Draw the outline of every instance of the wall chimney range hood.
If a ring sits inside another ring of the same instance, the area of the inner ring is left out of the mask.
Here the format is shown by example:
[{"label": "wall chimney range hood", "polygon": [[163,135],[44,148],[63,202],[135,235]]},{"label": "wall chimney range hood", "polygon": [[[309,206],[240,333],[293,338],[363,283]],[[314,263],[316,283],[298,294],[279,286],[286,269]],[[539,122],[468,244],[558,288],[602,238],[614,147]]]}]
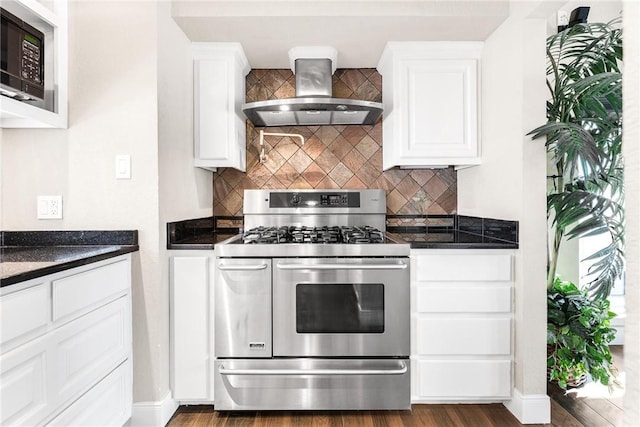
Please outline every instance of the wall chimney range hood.
[{"label": "wall chimney range hood", "polygon": [[266,126],[315,125],[374,125],[382,113],[382,104],[375,102],[332,97],[332,76],[336,68],[337,51],[334,47],[314,46],[312,47],[297,47],[289,50],[289,59],[292,70],[296,76],[296,97],[292,98],[260,101],[244,104],[242,108],[247,117],[255,126],[262,127]]}]

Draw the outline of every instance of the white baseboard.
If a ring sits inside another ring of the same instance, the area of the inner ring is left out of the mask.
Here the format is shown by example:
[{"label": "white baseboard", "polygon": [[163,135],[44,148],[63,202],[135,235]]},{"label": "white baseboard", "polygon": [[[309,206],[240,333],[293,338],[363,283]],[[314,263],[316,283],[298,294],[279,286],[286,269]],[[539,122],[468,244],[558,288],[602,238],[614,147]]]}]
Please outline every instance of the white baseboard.
[{"label": "white baseboard", "polygon": [[551,410],[550,397],[544,394],[528,395],[522,395],[515,387],[513,390],[513,396],[511,400],[502,403],[522,424],[547,424],[551,422]]},{"label": "white baseboard", "polygon": [[162,427],[166,425],[177,409],[179,405],[177,401],[172,398],[171,393],[168,393],[166,397],[160,401],[156,402],[137,402],[133,404],[132,411],[132,416],[130,424],[131,427]]}]

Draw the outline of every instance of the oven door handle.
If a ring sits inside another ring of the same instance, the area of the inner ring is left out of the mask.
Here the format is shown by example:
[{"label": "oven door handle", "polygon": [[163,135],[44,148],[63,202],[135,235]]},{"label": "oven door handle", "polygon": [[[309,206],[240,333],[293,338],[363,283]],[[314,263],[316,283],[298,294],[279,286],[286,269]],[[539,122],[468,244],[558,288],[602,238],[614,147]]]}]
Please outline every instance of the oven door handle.
[{"label": "oven door handle", "polygon": [[264,264],[248,265],[231,265],[219,264],[218,267],[219,270],[229,271],[256,270],[261,270],[265,269],[269,266],[268,265],[263,263]]},{"label": "oven door handle", "polygon": [[277,264],[277,268],[284,270],[403,270],[409,266],[403,262],[396,264]]},{"label": "oven door handle", "polygon": [[222,375],[307,375],[311,375],[315,376],[320,375],[402,375],[406,373],[408,369],[406,363],[401,360],[399,367],[390,369],[229,369],[225,368],[223,364],[219,365],[218,372]]}]

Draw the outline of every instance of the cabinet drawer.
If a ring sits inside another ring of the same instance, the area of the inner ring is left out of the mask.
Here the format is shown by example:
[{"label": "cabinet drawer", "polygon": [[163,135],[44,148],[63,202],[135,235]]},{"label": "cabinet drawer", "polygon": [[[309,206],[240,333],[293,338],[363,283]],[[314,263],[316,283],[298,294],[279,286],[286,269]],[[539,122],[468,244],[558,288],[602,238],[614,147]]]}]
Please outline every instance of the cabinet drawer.
[{"label": "cabinet drawer", "polygon": [[[50,318],[50,311],[49,288],[48,283],[43,283],[38,285],[19,291],[5,295],[0,298],[1,342],[2,345],[14,339],[39,329],[45,330]],[[7,348],[3,348],[3,353],[6,349]]]},{"label": "cabinet drawer", "polygon": [[129,296],[125,296],[72,322],[63,326],[56,331],[54,346],[56,363],[53,367],[55,374],[55,380],[59,400],[64,401],[70,398],[76,397],[106,375],[123,361],[130,356],[131,341],[130,310]]},{"label": "cabinet drawer", "polygon": [[47,372],[50,361],[50,355],[45,338],[38,338],[6,354],[0,358],[0,426],[33,426],[42,421],[52,409],[52,403],[49,399],[47,387],[51,387],[47,378]]},{"label": "cabinet drawer", "polygon": [[115,298],[130,288],[130,263],[126,260],[117,262],[79,273],[53,282],[53,318],[54,322],[69,316],[76,316],[91,308]]},{"label": "cabinet drawer", "polygon": [[511,391],[511,362],[507,360],[462,360],[458,361],[440,360],[417,360],[415,368],[417,385],[416,390],[419,398],[441,399],[466,398],[471,399],[504,398],[510,397]]},{"label": "cabinet drawer", "polygon": [[123,426],[131,416],[132,401],[131,378],[131,360],[128,359],[63,412],[47,425],[64,427],[77,426]]},{"label": "cabinet drawer", "polygon": [[504,254],[433,254],[431,255],[417,255],[415,265],[415,277],[417,281],[512,281],[512,255]]},{"label": "cabinet drawer", "polygon": [[449,286],[418,286],[417,293],[417,301],[416,308],[418,313],[462,313],[466,312],[473,313],[509,313],[511,310],[511,286],[471,286],[467,287]]},{"label": "cabinet drawer", "polygon": [[417,354],[422,355],[509,355],[511,351],[511,317],[497,318],[442,318],[417,318]]}]

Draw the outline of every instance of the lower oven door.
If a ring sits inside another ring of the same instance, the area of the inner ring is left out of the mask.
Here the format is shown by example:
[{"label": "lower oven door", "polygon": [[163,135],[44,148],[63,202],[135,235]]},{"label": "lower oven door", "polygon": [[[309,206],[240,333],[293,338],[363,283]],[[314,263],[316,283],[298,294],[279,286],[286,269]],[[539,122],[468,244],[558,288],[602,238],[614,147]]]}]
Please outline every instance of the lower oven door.
[{"label": "lower oven door", "polygon": [[409,277],[409,258],[303,258],[287,259],[283,258],[273,260],[273,355],[288,357],[399,357],[408,356],[410,352]]},{"label": "lower oven door", "polygon": [[410,409],[410,382],[409,359],[305,359],[288,358],[282,359],[216,359],[214,375],[215,410],[333,410]]}]

